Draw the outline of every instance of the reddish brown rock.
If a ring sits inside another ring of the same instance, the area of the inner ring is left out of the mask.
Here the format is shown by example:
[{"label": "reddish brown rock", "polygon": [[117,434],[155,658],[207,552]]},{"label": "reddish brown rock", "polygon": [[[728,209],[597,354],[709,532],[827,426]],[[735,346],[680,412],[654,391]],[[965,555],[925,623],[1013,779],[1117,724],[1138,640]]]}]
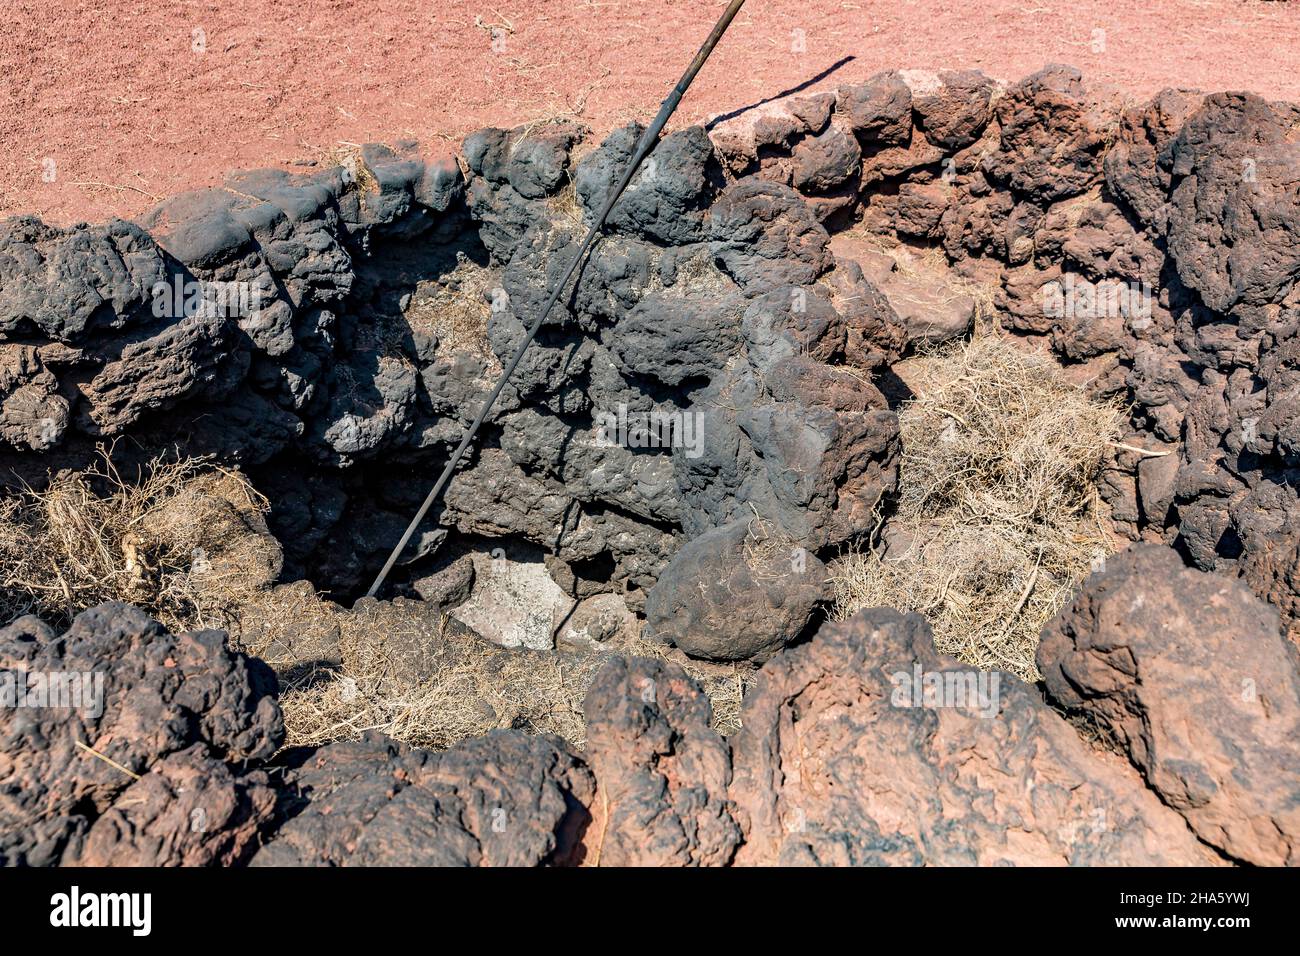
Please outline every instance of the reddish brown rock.
[{"label": "reddish brown rock", "polygon": [[806,137],[792,150],[792,185],[803,193],[823,193],[846,184],[859,170],[862,155],[860,147],[854,136],[835,125],[831,125],[820,135]]},{"label": "reddish brown rock", "polygon": [[165,758],[123,792],[111,807],[92,824],[80,852],[62,862],[80,866],[226,866],[244,863],[258,847],[273,818],[278,796],[265,771],[239,775],[227,765],[206,755],[203,745],[196,746]]},{"label": "reddish brown rock", "polygon": [[[812,641],[769,661],[746,700],[739,734],[733,737],[734,780],[730,792],[747,837],[735,861],[745,865],[1102,864],[1186,865],[1214,863],[1215,857],[1197,841],[1178,814],[1164,807],[1122,760],[1088,748],[1067,723],[1045,705],[1031,687],[1006,674],[988,675],[981,691],[974,672],[935,652],[928,625],[918,616],[879,608],[822,628]],[[948,682],[948,693],[930,693],[934,681]]]},{"label": "reddish brown rock", "polygon": [[[980,195],[962,192],[946,207],[941,220],[944,249],[950,259],[961,260],[970,255],[990,254],[1001,257],[1007,255],[1006,226],[1016,207],[1014,199],[1003,190]],[[1019,262],[1026,257],[1016,256]]]},{"label": "reddish brown rock", "polygon": [[1193,91],[1167,89],[1160,92],[1151,101],[1123,111],[1116,141],[1105,156],[1104,167],[1107,185],[1114,194],[1124,200],[1143,223],[1162,226],[1164,205],[1168,198],[1171,159],[1166,150],[1188,116],[1200,105],[1203,95]]},{"label": "reddish brown rock", "polygon": [[677,665],[640,658],[614,658],[597,674],[585,698],[588,744],[584,757],[599,781],[592,822],[586,840],[589,862],[607,866],[632,865],[672,866],[729,864],[742,837],[726,795],[731,776],[730,755],[725,741],[710,728],[711,706],[699,687]]},{"label": "reddish brown rock", "polygon": [[1037,659],[1050,695],[1064,707],[1085,713],[1124,750],[1165,804],[1182,814],[1200,839],[1234,861],[1259,865],[1300,864],[1300,654],[1280,635],[1277,613],[1236,581],[1186,568],[1174,551],[1159,546],[1139,545],[1109,560],[1105,571],[1090,578],[1072,606],[1045,628]]},{"label": "reddish brown rock", "polygon": [[213,758],[233,763],[270,758],[284,738],[275,678],[263,662],[229,650],[224,632],[209,631],[172,635],[136,607],[109,602],[80,614],[62,636],[33,617],[23,617],[0,631],[0,673],[85,675],[82,687],[90,688],[76,706],[0,706],[0,861],[46,866],[76,851],[80,837],[134,785],[132,774],[143,777],[169,755],[202,744]]},{"label": "reddish brown rock", "polygon": [[985,159],[984,169],[991,177],[1034,200],[1045,203],[1084,192],[1101,179],[1103,157],[1113,137],[1119,118],[1119,99],[1112,92],[1088,90],[1078,69],[1061,65],[1051,65],[1008,88],[993,109],[1000,128],[999,148]]},{"label": "reddish brown rock", "polygon": [[943,71],[938,74],[938,84],[934,89],[913,92],[913,108],[917,116],[917,123],[929,141],[948,150],[960,150],[972,144],[978,139],[990,120],[993,82],[977,69],[956,71]]},{"label": "reddish brown rock", "polygon": [[1180,277],[1212,309],[1225,312],[1238,304],[1263,305],[1279,301],[1300,274],[1300,145],[1293,132],[1300,119],[1300,106],[1271,104],[1251,94],[1225,93],[1210,95],[1182,127],[1170,145],[1172,188],[1168,224],[1168,249]]},{"label": "reddish brown rock", "polygon": [[907,345],[907,328],[888,298],[864,273],[860,265],[850,259],[834,258],[834,268],[823,278],[822,283],[830,293],[832,302],[843,317],[847,333],[844,356],[848,363],[859,369],[872,370],[886,366],[899,358]]},{"label": "reddish brown rock", "polygon": [[875,75],[862,84],[842,87],[838,90],[836,104],[837,112],[844,115],[851,128],[863,144],[905,145],[911,137],[912,125],[912,91],[898,71],[888,71]]},{"label": "reddish brown rock", "polygon": [[953,189],[942,180],[929,183],[919,184],[905,183],[899,186],[899,199],[896,212],[895,229],[899,234],[929,239],[942,235],[940,227],[944,212],[955,197]]},{"label": "reddish brown rock", "polygon": [[783,156],[803,137],[821,133],[829,122],[835,96],[831,93],[819,93],[803,97],[792,97],[761,105],[722,119],[710,128],[709,136],[721,161],[735,174],[742,175],[760,168],[760,157]]},{"label": "reddish brown rock", "polygon": [[1006,317],[1010,326],[1018,331],[1041,333],[1051,332],[1062,320],[1061,310],[1055,307],[1062,302],[1063,276],[1059,267],[1036,268],[1032,263],[1006,270],[994,304]]},{"label": "reddish brown rock", "polygon": [[919,132],[915,132],[908,140],[899,145],[869,148],[865,150],[862,165],[862,182],[864,187],[870,187],[884,180],[900,176],[923,167],[938,163],[946,157],[943,149],[931,143]]}]

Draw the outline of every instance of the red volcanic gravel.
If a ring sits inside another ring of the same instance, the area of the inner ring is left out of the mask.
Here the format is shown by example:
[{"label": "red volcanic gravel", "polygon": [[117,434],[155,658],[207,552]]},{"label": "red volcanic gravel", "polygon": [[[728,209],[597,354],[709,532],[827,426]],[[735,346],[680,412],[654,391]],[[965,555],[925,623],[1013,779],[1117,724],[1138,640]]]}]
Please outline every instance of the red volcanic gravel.
[{"label": "red volcanic gravel", "polygon": [[[631,118],[649,118],[723,8],[723,0],[499,0],[450,4],[387,0],[360,4],[338,0],[184,0],[163,5],[142,0],[0,0],[0,214],[32,212],[58,224],[140,214],[162,196],[215,183],[231,168],[302,163],[342,144],[412,138],[428,144],[457,142],[467,131],[487,125],[513,125],[561,113],[576,114],[600,133]],[[1016,80],[1050,62],[1068,62],[1082,69],[1089,82],[1110,81],[1138,98],[1170,85],[1250,90],[1270,98],[1300,99],[1300,4],[1234,0],[1032,0],[981,2],[969,0],[753,0],[738,18],[677,114],[676,124],[688,124],[797,87],[824,88],[862,79],[885,68],[979,68],[996,77]]]}]

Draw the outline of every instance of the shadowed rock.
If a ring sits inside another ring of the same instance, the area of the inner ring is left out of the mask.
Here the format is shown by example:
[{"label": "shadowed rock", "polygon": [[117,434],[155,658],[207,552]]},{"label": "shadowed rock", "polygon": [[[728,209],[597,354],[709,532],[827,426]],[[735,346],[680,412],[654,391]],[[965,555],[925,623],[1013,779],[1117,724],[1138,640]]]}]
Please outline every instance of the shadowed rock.
[{"label": "shadowed rock", "polygon": [[594,785],[590,774],[555,737],[532,737],[516,731],[498,731],[438,754],[410,748],[375,733],[361,741],[332,744],[315,752],[289,777],[291,818],[253,860],[255,866],[514,866],[561,865],[581,862],[580,842],[589,821]]},{"label": "shadowed rock", "polygon": [[[227,649],[225,633],[211,630],[173,636],[137,608],[109,602],[80,614],[62,636],[33,617],[24,617],[0,631],[0,672],[8,682],[25,673],[29,689],[36,675],[85,675],[79,700],[28,698],[26,706],[0,707],[0,861],[44,866],[78,854],[81,841],[130,789],[147,802],[138,812],[122,809],[109,837],[102,828],[87,852],[97,859],[113,858],[118,839],[132,844],[122,858],[175,862],[237,857],[250,834],[211,844],[167,830],[190,823],[163,807],[161,793],[212,760],[238,763],[271,757],[284,738],[274,676],[262,662]],[[213,793],[199,800],[249,802],[245,812],[227,806],[228,816],[256,827],[264,780],[236,781],[230,776],[221,795]],[[188,756],[170,765],[155,782],[148,779],[155,765],[184,750]]]}]

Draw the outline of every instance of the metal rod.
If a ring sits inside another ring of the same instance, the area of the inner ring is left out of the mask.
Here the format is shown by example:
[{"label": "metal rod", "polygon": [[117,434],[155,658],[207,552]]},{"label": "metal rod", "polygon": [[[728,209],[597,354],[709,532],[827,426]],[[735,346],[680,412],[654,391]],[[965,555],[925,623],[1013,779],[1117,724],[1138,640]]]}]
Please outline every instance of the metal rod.
[{"label": "metal rod", "polygon": [[721,17],[639,141],[623,177],[610,195],[590,228],[573,261],[553,290],[540,313],[527,330],[527,334],[450,458],[439,477],[367,592],[368,598],[376,595],[425,516],[439,497],[459,462],[547,317],[583,261],[602,228],[612,208],[629,184],[642,163],[655,146],[663,129],[692,82],[746,0],[732,0]]}]

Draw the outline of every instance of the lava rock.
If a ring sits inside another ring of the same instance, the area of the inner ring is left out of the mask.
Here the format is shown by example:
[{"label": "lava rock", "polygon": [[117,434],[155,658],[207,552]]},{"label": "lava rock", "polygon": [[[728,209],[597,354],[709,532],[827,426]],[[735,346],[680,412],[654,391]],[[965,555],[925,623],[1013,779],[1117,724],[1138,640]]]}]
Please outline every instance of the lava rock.
[{"label": "lava rock", "polygon": [[275,816],[278,795],[265,771],[238,773],[226,764],[207,755],[203,743],[165,757],[131,785],[92,823],[78,852],[62,861],[64,865],[104,867],[228,866],[244,864],[257,851]]},{"label": "lava rock", "polygon": [[[722,182],[711,141],[702,127],[691,126],[663,137],[655,146],[610,213],[607,222],[611,228],[635,236],[672,244],[696,242],[705,239],[705,213]],[[634,122],[610,135],[600,148],[579,162],[574,178],[576,192],[590,218],[594,219],[627,169],[637,142],[645,130]]]},{"label": "lava rock", "polygon": [[[231,763],[268,759],[280,746],[284,734],[273,672],[259,661],[228,649],[224,632],[208,630],[174,636],[135,607],[109,602],[80,614],[62,636],[34,617],[22,617],[0,631],[0,673],[10,682],[18,675],[80,675],[84,695],[78,706],[6,706],[0,709],[0,751],[5,755],[0,781],[0,860],[13,864],[46,865],[76,856],[88,831],[131,786],[164,759],[201,743],[212,758]],[[158,835],[178,819],[169,815],[166,822],[145,824]],[[210,846],[212,853],[236,852],[231,846]],[[196,846],[191,851],[200,855],[208,851]]]},{"label": "lava rock", "polygon": [[732,738],[734,779],[729,792],[746,837],[734,861],[743,865],[1214,865],[1218,857],[1199,843],[1178,814],[1163,805],[1130,768],[1087,747],[1068,724],[1044,704],[1034,690],[1007,673],[973,671],[935,652],[929,627],[919,615],[872,608],[840,623],[823,626],[812,640],[767,662],[743,705],[741,731]]},{"label": "lava rock", "polygon": [[1186,120],[1202,104],[1203,95],[1193,91],[1168,89],[1161,91],[1151,101],[1123,111],[1116,142],[1106,154],[1103,162],[1107,186],[1111,192],[1125,202],[1141,222],[1163,229],[1165,208],[1171,183],[1172,156],[1168,148]]},{"label": "lava rock", "polygon": [[0,222],[0,335],[7,337],[39,336],[70,343],[97,332],[122,329],[150,316],[154,286],[166,282],[173,269],[151,236],[137,225],[119,220],[96,226],[82,224],[66,229],[48,226],[33,217],[14,217]]},{"label": "lava rock", "polygon": [[849,182],[858,172],[861,164],[862,152],[856,138],[836,125],[830,125],[823,133],[803,138],[792,150],[792,185],[803,193],[825,193]]},{"label": "lava rock", "polygon": [[747,363],[735,363],[702,392],[692,410],[703,439],[697,455],[675,447],[672,460],[684,503],[683,527],[691,537],[736,520],[747,521],[757,513],[792,539],[813,551],[844,542],[869,529],[875,507],[897,485],[898,425],[882,394],[859,376],[797,355],[777,361],[761,372]]},{"label": "lava rock", "polygon": [[691,298],[651,293],[641,300],[626,319],[621,322],[604,338],[622,371],[630,377],[649,377],[670,386],[678,386],[688,380],[707,380],[724,367],[728,358],[738,350],[740,320],[746,301],[738,295],[719,299]]},{"label": "lava rock", "polygon": [[1234,861],[1259,865],[1298,865],[1300,854],[1300,653],[1280,635],[1277,613],[1238,582],[1186,568],[1172,549],[1140,544],[1107,561],[1106,570],[1091,577],[1071,606],[1045,628],[1037,659],[1048,692],[1062,707],[1087,714],[1130,758],[1163,802],[1184,817],[1200,839]]},{"label": "lava rock", "polygon": [[435,572],[415,579],[412,583],[412,587],[421,599],[444,610],[451,610],[464,603],[470,596],[475,579],[475,568],[472,556],[464,553]]},{"label": "lava rock", "polygon": [[590,772],[554,737],[533,737],[517,731],[498,731],[438,753],[411,748],[373,732],[360,741],[333,743],[314,752],[287,778],[294,797],[287,801],[288,820],[252,860],[253,866],[523,866],[579,864],[583,859],[582,839],[590,822],[595,785]]},{"label": "lava rock", "polygon": [[63,437],[69,422],[69,403],[58,391],[58,379],[41,361],[38,350],[32,346],[0,343],[0,439],[11,445],[41,452],[56,446]]},{"label": "lava rock", "polygon": [[229,394],[241,380],[248,367],[248,359],[231,339],[227,322],[218,316],[194,315],[167,326],[155,335],[125,344],[116,360],[108,363],[82,390],[85,405],[80,411],[79,421],[81,429],[95,435],[117,435],[147,412],[166,410],[189,398],[219,399]]},{"label": "lava rock", "polygon": [[720,661],[765,660],[799,635],[811,618],[816,605],[827,596],[827,570],[818,558],[794,541],[784,542],[757,537],[748,521],[735,521],[695,537],[674,556],[647,597],[646,612],[647,628],[655,639],[675,645],[691,656]]},{"label": "lava rock", "polygon": [[1169,146],[1172,188],[1168,224],[1168,248],[1181,280],[1198,293],[1209,308],[1224,312],[1237,304],[1262,305],[1278,301],[1300,274],[1300,149],[1291,132],[1300,116],[1300,107],[1270,104],[1251,94],[1213,94],[1187,120]]},{"label": "lava rock", "polygon": [[913,90],[912,104],[918,126],[930,142],[947,150],[961,150],[977,142],[991,118],[991,104],[994,87],[993,81],[977,70],[941,71],[937,76],[937,83],[920,90]]},{"label": "lava rock", "polygon": [[710,234],[713,252],[723,270],[735,280],[747,294],[760,294],[780,285],[807,285],[817,279],[830,265],[829,236],[797,193],[781,185],[754,180],[745,180],[727,187],[710,210]]},{"label": "lava rock", "polygon": [[598,780],[598,800],[593,806],[594,821],[586,841],[591,862],[606,866],[726,866],[743,839],[726,793],[731,779],[730,755],[725,741],[710,728],[711,710],[708,699],[679,666],[659,660],[612,658],[594,677],[584,701],[589,743],[583,756]]},{"label": "lava rock", "polygon": [[1049,202],[1084,192],[1101,179],[1103,158],[1119,119],[1119,97],[1108,91],[1088,91],[1080,72],[1072,67],[1051,65],[1008,88],[993,109],[1000,128],[999,148],[985,159],[983,167],[988,175],[1039,202]]},{"label": "lava rock", "polygon": [[863,144],[904,145],[910,140],[912,129],[912,90],[898,71],[887,71],[875,75],[862,84],[842,87],[837,91],[836,112],[844,116],[852,130]]}]

